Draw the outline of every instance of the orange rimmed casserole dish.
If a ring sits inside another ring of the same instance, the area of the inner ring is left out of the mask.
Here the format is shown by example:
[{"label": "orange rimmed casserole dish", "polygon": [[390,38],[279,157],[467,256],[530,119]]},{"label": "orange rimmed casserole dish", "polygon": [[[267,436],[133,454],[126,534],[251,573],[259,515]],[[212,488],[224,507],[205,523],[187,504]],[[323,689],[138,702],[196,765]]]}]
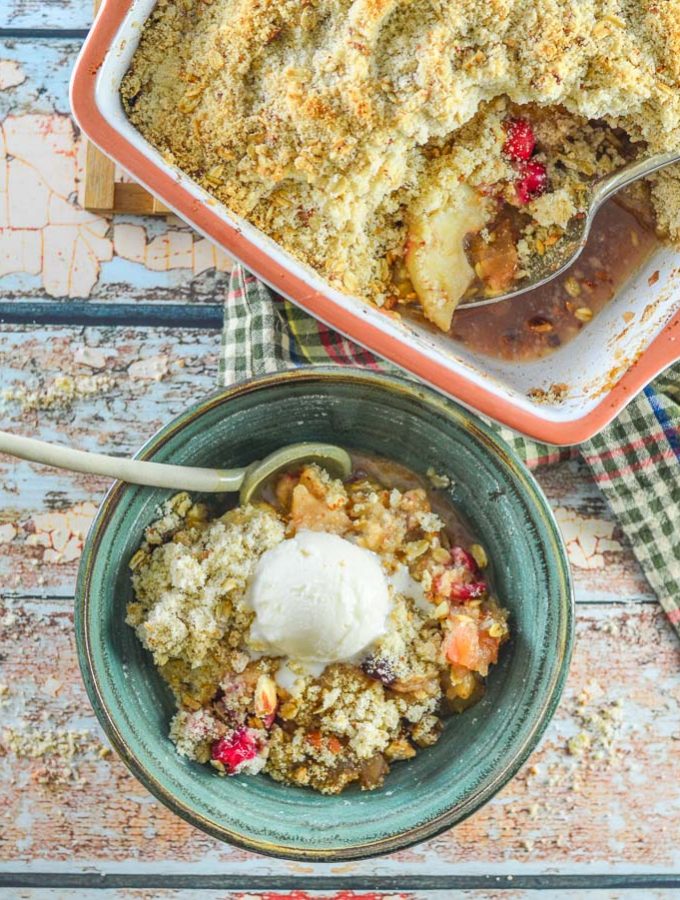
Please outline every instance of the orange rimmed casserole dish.
[{"label": "orange rimmed casserole dish", "polygon": [[[199,231],[241,261],[253,273],[314,316],[462,403],[534,438],[554,444],[580,443],[600,431],[650,379],[680,357],[680,254],[669,247],[660,248],[618,295],[574,341],[538,361],[518,363],[478,356],[444,334],[433,334],[432,329],[406,318],[395,317],[360,299],[336,290],[257,228],[235,215],[183,173],[167,163],[126,118],[119,96],[120,84],[128,68],[144,23],[155,5],[155,0],[105,0],[76,65],[70,90],[74,115],[87,136],[131,175]],[[554,384],[564,388],[552,403]]]}]

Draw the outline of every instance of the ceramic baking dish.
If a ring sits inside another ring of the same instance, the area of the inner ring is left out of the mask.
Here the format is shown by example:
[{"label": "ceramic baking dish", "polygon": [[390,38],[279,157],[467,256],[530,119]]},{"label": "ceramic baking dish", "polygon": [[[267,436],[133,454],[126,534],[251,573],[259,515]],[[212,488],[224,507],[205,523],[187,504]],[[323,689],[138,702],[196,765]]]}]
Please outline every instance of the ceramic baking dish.
[{"label": "ceramic baking dish", "polygon": [[[105,0],[76,64],[70,88],[73,113],[85,134],[132,176],[199,231],[241,261],[252,272],[319,319],[472,408],[537,439],[557,444],[581,443],[602,429],[651,378],[680,357],[680,253],[662,248],[612,302],[577,338],[545,360],[529,363],[510,363],[477,356],[444,335],[436,335],[418,324],[393,317],[355,297],[340,293],[257,229],[230,212],[183,173],[169,165],[127,120],[119,98],[119,85],[136,48],[142,27],[156,0]],[[529,396],[536,388],[548,392],[554,384],[568,385],[567,397],[559,403],[536,402]]]}]

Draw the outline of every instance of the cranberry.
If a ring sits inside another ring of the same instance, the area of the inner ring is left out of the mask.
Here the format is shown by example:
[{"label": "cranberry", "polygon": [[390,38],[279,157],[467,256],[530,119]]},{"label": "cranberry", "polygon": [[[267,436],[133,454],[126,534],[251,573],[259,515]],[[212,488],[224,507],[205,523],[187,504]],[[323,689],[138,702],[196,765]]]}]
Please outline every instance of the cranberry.
[{"label": "cranberry", "polygon": [[504,155],[514,162],[522,162],[530,159],[535,149],[536,144],[536,140],[532,125],[525,119],[514,119],[505,123],[507,137],[503,149]]},{"label": "cranberry", "polygon": [[453,584],[451,588],[451,599],[461,601],[461,602],[472,599],[477,599],[487,592],[487,583],[482,581],[465,584]]},{"label": "cranberry", "polygon": [[229,774],[235,774],[244,763],[256,757],[259,752],[259,743],[253,734],[246,729],[239,729],[215,742],[212,746],[211,753],[212,759],[221,762]]},{"label": "cranberry", "polygon": [[449,551],[452,561],[452,565],[455,567],[461,567],[472,573],[476,573],[479,570],[476,562],[470,553],[460,546],[454,546]]},{"label": "cranberry", "polygon": [[547,169],[541,162],[526,162],[521,167],[519,171],[519,179],[515,182],[517,195],[520,204],[525,205],[537,197],[543,194],[547,189]]},{"label": "cranberry", "polygon": [[389,659],[373,655],[368,657],[362,662],[361,667],[365,674],[381,682],[387,686],[391,685],[396,679],[396,675],[394,671],[393,666]]}]

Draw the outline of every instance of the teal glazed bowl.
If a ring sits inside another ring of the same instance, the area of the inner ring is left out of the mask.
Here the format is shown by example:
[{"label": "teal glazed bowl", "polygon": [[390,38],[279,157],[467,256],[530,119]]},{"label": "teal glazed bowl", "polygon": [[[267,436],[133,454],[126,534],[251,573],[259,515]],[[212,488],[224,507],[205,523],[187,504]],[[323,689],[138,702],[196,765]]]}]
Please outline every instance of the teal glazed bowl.
[{"label": "teal glazed bowl", "polygon": [[114,483],[98,512],[84,549],[77,585],[76,624],[80,664],[91,702],[111,742],[135,776],[171,810],[213,836],[250,850],[291,859],[329,861],[367,857],[409,846],[456,825],[490,799],[517,772],[539,740],[558,703],[568,668],[573,639],[573,595],[565,548],[547,502],[532,476],[492,431],[465,410],[428,389],[397,378],[347,368],[313,368],[257,378],[207,398],[155,434],[137,457],[171,463],[223,467],[242,466],[288,443],[311,440],[332,442],[395,460],[422,474],[430,467],[451,477],[450,498],[488,552],[495,591],[511,614],[512,637],[489,676],[486,697],[470,711],[449,719],[439,742],[408,761],[395,764],[382,789],[363,793],[353,786],[335,798],[276,783],[266,776],[222,778],[211,768],[179,757],[167,735],[174,708],[172,697],[131,628],[125,624],[125,608],[132,595],[128,563],[168,491]]}]

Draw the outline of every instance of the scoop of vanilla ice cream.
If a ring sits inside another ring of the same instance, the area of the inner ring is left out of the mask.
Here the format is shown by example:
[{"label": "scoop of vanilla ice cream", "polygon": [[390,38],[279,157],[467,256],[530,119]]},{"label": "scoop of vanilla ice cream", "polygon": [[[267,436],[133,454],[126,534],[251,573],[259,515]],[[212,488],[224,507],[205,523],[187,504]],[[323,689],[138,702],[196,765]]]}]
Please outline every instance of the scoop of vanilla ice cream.
[{"label": "scoop of vanilla ice cream", "polygon": [[377,555],[334,534],[301,530],[295,537],[285,540],[263,554],[256,565],[248,590],[248,600],[256,615],[251,631],[251,641],[274,655],[286,656],[301,662],[328,663],[351,659],[386,632],[391,603],[387,580]]}]

